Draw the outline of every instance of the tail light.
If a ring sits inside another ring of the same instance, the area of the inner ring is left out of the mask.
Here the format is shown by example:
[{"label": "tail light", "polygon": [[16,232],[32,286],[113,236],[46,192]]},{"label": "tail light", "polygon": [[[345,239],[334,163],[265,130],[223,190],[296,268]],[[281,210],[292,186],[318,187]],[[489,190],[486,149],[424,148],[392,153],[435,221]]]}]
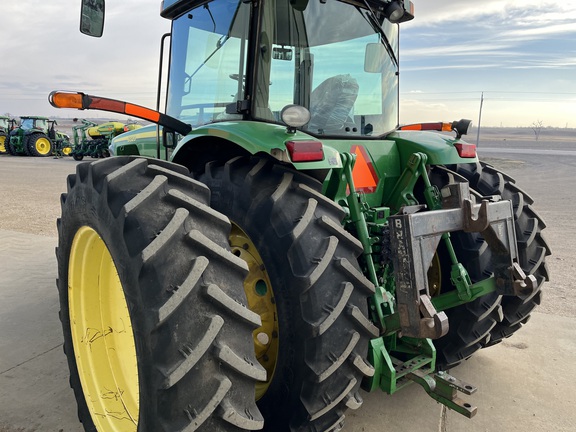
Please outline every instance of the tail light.
[{"label": "tail light", "polygon": [[475,158],[477,154],[476,153],[476,145],[474,144],[473,144],[461,142],[454,144],[454,145],[458,153],[461,158]]},{"label": "tail light", "polygon": [[323,147],[321,141],[286,141],[286,147],[289,153],[290,157],[293,162],[303,162],[322,161],[324,158]]}]

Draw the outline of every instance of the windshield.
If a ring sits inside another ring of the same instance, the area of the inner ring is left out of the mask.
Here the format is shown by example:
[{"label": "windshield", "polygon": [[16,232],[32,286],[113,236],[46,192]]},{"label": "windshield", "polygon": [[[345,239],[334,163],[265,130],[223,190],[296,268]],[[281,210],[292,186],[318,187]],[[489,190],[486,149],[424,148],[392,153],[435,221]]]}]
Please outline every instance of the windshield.
[{"label": "windshield", "polygon": [[221,120],[240,119],[240,114],[226,114],[226,106],[244,98],[244,86],[250,11],[250,4],[236,0],[215,0],[198,7],[173,22],[172,37],[171,66],[166,113],[194,126]]},{"label": "windshield", "polygon": [[398,27],[384,20],[384,30],[388,44],[368,18],[369,11],[344,2],[314,0],[289,2],[282,0],[266,0],[263,19],[256,100],[255,116],[269,120],[278,120],[280,111],[288,104],[297,104],[307,107],[311,113],[311,121],[304,129],[316,135],[336,135],[379,136],[395,128],[398,121],[398,69],[396,57],[398,48]]},{"label": "windshield", "polygon": [[34,127],[34,119],[28,118],[26,119],[22,119],[21,122],[21,128],[25,130],[33,129]]},{"label": "windshield", "polygon": [[173,21],[170,69],[166,113],[194,126],[220,121],[254,118],[263,121],[280,123],[280,112],[286,105],[299,104],[311,110],[311,121],[303,129],[314,135],[373,137],[380,136],[396,128],[398,121],[398,26],[384,20],[379,25],[366,9],[355,4],[332,0],[261,0],[259,11],[260,26],[253,29],[259,33],[249,36],[253,3],[242,0],[213,0],[196,7]]}]

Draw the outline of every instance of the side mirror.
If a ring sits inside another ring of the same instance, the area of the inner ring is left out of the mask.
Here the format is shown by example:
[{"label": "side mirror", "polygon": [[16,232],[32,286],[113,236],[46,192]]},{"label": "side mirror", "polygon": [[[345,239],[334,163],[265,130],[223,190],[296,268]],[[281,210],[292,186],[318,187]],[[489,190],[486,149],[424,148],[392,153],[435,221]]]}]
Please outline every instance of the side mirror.
[{"label": "side mirror", "polygon": [[80,31],[84,34],[95,37],[101,37],[103,33],[105,12],[105,0],[82,0],[81,7],[81,12]]},{"label": "side mirror", "polygon": [[376,43],[370,43],[366,45],[365,56],[364,71],[368,73],[380,73],[382,72],[387,55],[385,48],[382,44]]}]

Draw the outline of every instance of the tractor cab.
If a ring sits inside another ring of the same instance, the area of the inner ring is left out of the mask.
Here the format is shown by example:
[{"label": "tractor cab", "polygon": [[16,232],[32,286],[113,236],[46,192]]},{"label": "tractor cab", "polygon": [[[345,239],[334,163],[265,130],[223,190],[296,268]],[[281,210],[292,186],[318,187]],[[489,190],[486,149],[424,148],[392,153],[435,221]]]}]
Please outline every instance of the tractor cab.
[{"label": "tractor cab", "polygon": [[398,121],[398,26],[389,21],[412,18],[406,9],[399,19],[387,7],[395,2],[359,2],[300,0],[292,2],[269,0],[255,4],[238,0],[214,0],[209,2],[165,2],[162,15],[173,20],[170,76],[166,113],[196,127],[209,123],[244,120],[285,124],[315,136],[360,137],[381,136],[397,127]]},{"label": "tractor cab", "polygon": [[[398,127],[398,23],[413,19],[413,5],[411,1],[391,0],[336,1],[310,0],[266,0],[258,2],[247,2],[240,0],[167,0],[162,3],[161,15],[172,21],[170,63],[165,114],[195,128],[220,122],[254,121],[288,126],[289,132],[299,130],[312,136],[342,138],[382,137]],[[104,2],[83,2],[81,31],[92,36],[100,36],[103,28]]]},{"label": "tractor cab", "polygon": [[48,118],[31,116],[29,117],[21,117],[21,123],[20,128],[25,131],[37,130],[46,133],[49,127],[49,122]]}]

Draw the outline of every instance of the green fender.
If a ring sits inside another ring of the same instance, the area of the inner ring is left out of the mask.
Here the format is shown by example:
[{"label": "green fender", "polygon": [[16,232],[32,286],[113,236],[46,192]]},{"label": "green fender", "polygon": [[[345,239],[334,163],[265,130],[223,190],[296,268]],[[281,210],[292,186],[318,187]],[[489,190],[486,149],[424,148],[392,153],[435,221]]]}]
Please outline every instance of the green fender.
[{"label": "green fender", "polygon": [[[267,123],[250,121],[243,121],[239,122],[222,122],[201,126],[196,128],[180,141],[172,156],[173,161],[184,164],[190,154],[190,150],[195,150],[196,145],[199,149],[193,153],[201,153],[202,149],[207,150],[207,139],[216,138],[227,142],[238,147],[239,153],[247,153],[251,154],[264,153],[271,155],[277,159],[291,164],[298,170],[322,170],[341,167],[342,165],[338,151],[329,145],[327,140],[321,140],[298,130],[290,134],[285,126]],[[286,148],[286,142],[297,140],[306,141],[310,140],[323,142],[324,157],[323,161],[295,163],[291,161]]]},{"label": "green fender", "polygon": [[453,137],[434,132],[424,131],[396,131],[387,136],[387,139],[394,140],[397,144],[403,166],[407,163],[408,159],[413,153],[420,152],[425,154],[429,157],[427,163],[430,165],[439,165],[463,163],[472,163],[478,161],[477,157],[473,158],[461,158],[455,148],[453,144],[464,142]]}]

